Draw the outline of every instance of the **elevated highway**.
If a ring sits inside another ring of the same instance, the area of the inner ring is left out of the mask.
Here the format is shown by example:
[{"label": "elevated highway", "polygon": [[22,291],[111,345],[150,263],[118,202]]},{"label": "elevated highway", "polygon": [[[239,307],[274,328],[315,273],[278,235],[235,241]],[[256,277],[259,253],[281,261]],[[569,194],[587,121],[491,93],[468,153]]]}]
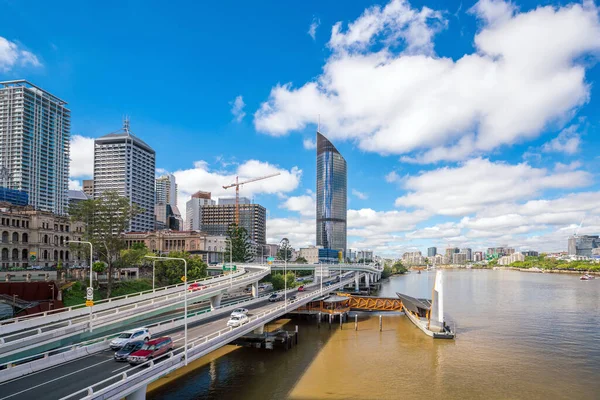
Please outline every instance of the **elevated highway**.
[{"label": "elevated highway", "polygon": [[[175,342],[176,348],[161,360],[155,360],[136,367],[117,363],[112,360],[112,352],[104,351],[78,358],[70,362],[0,384],[0,399],[34,398],[38,400],[63,398],[68,399],[120,399],[129,395],[137,399],[144,399],[147,384],[185,365],[183,342],[183,328],[180,324],[163,333],[171,335]],[[315,298],[353,283],[354,276],[323,288],[316,282],[307,286],[307,291],[298,293],[296,299],[285,302],[270,303],[264,298],[250,299],[235,304],[222,306],[220,314],[214,311],[205,313],[203,319],[195,320],[191,318],[188,333],[187,362],[192,361],[212,351],[253,330],[262,328],[265,323],[282,316],[288,312],[311,301]],[[227,328],[226,324],[231,309],[242,306],[250,309],[250,322],[238,328]]]}]

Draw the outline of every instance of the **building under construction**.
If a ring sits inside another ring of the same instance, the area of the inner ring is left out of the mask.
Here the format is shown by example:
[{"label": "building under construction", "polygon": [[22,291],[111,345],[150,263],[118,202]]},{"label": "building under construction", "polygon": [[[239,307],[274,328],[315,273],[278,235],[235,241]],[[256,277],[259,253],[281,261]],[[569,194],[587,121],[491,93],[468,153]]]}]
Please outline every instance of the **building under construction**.
[{"label": "building under construction", "polygon": [[[230,225],[235,223],[236,215],[236,205],[234,200],[220,200],[218,205],[205,205],[201,206],[201,230],[211,236],[225,236],[227,230]],[[258,244],[266,244],[266,208],[258,204],[251,204],[248,198],[239,198],[239,225],[247,230],[251,240]]]}]

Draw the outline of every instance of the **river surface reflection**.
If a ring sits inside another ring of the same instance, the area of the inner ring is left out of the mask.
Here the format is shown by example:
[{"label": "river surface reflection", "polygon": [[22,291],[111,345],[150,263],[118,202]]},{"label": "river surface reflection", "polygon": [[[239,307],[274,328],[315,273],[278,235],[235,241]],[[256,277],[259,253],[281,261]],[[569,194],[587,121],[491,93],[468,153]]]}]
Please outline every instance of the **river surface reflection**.
[{"label": "river surface reflection", "polygon": [[[396,399],[400,398],[415,399],[600,399],[600,279],[586,282],[570,275],[527,273],[511,271],[454,270],[444,272],[446,313],[456,324],[458,336],[455,341],[434,340],[424,335],[402,315],[383,315],[383,332],[379,332],[377,315],[364,314],[359,317],[359,330],[355,332],[353,322],[345,324],[341,331],[338,324],[329,330],[327,324],[317,328],[315,321],[293,320],[286,327],[290,330],[299,324],[300,338],[299,345],[286,352],[239,348],[217,358],[208,356],[207,364],[175,382],[149,393],[149,399]],[[380,296],[395,297],[395,292],[430,298],[434,272],[393,277],[382,285]]]}]

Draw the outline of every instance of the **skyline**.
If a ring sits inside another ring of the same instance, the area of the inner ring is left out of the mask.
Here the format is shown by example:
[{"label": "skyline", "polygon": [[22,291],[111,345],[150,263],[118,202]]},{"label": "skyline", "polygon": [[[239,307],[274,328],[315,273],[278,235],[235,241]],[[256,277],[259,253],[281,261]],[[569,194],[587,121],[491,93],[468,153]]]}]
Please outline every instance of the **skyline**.
[{"label": "skyline", "polygon": [[[110,22],[129,17],[129,37],[100,37],[70,19],[92,6],[76,4],[68,16],[57,16],[51,27],[41,20],[27,22],[48,30],[46,44],[25,29],[20,12],[0,30],[0,80],[25,79],[67,101],[72,120],[71,183],[91,177],[94,139],[119,129],[122,115],[131,115],[131,131],[156,150],[157,176],[173,172],[179,187],[179,210],[197,190],[213,192],[213,198],[233,196],[221,187],[235,180],[280,172],[282,176],[242,188],[241,194],[268,208],[267,242],[276,242],[285,235],[296,248],[315,243],[315,136],[319,115],[321,129],[348,161],[348,248],[369,248],[384,256],[433,246],[482,249],[501,245],[543,251],[565,251],[568,238],[583,221],[579,234],[600,233],[597,173],[600,161],[593,149],[599,145],[596,83],[600,75],[596,61],[600,43],[598,8],[589,2],[536,9],[534,4],[487,1],[466,5],[392,1],[371,9],[352,1],[345,10],[309,2],[301,11],[290,5],[280,14],[282,5],[254,5],[247,11],[257,25],[276,14],[280,18],[270,26],[270,43],[251,42],[268,31],[243,23],[248,39],[231,32],[239,17],[218,27],[213,23],[185,37],[166,35],[155,46],[169,52],[183,51],[171,65],[145,63],[154,49],[133,33],[146,17],[159,18],[153,5],[140,14],[108,15]],[[184,51],[196,39],[200,48],[210,40],[201,33],[210,28],[216,33],[204,55],[219,61],[215,67]],[[145,34],[155,39],[173,26],[168,24]],[[225,12],[217,4],[202,10],[206,16]],[[77,25],[82,37],[72,38],[65,32]],[[18,11],[20,6],[1,3],[0,11]],[[176,77],[175,84],[161,85],[162,76]],[[95,38],[95,46],[82,51],[85,39]],[[289,52],[290,47],[303,52],[302,61]],[[168,105],[169,93],[181,100]],[[128,77],[124,86],[116,78]],[[182,42],[168,43],[175,36]],[[239,54],[232,55],[232,43]]]}]

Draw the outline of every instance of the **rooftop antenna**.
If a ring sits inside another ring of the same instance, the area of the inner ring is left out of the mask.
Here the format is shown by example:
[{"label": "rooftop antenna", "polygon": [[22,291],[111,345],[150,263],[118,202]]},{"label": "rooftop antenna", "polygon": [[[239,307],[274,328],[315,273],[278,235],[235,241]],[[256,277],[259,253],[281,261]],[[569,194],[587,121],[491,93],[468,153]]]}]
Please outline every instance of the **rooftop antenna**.
[{"label": "rooftop antenna", "polygon": [[130,127],[130,120],[128,116],[126,115],[125,114],[123,121],[123,127],[125,131],[125,132],[129,133]]}]

